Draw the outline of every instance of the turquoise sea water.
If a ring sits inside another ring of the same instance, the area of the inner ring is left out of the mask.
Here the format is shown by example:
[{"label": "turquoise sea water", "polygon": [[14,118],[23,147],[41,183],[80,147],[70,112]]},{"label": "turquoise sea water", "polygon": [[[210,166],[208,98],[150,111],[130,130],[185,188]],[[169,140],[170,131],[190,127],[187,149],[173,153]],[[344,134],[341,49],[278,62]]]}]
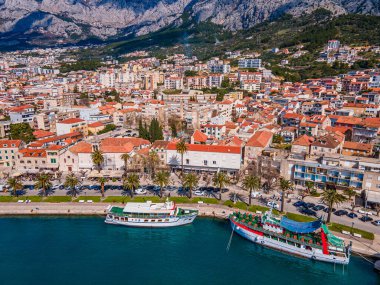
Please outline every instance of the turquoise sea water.
[{"label": "turquoise sea water", "polygon": [[225,251],[231,232],[229,225],[225,221],[197,218],[193,225],[167,229],[142,229],[122,227],[104,224],[102,218],[88,217],[16,217],[12,218],[0,218],[0,285],[71,285],[156,284],[174,285],[183,284],[248,284],[337,285],[373,285],[380,284],[380,275],[373,271],[372,265],[357,257],[353,257],[349,266],[343,267],[320,263],[294,257],[261,247],[234,235],[229,252]]}]

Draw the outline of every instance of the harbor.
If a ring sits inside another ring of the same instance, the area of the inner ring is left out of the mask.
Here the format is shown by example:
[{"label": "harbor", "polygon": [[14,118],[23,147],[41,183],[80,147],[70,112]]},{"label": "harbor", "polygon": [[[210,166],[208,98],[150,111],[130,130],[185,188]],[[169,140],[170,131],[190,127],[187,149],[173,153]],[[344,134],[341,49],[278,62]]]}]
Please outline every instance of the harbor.
[{"label": "harbor", "polygon": [[[45,203],[41,202],[33,203],[2,203],[0,209],[0,215],[5,216],[15,216],[19,215],[24,216],[44,216],[48,215],[69,216],[97,216],[106,217],[107,207],[111,204],[107,203],[94,203],[86,201],[83,203],[77,203],[73,202],[67,203]],[[372,241],[341,233],[337,233],[333,233],[347,242],[352,242],[352,250],[354,254],[361,255],[369,257],[374,256],[380,251],[380,235],[375,234],[375,239]],[[226,220],[234,211],[234,209],[221,205],[205,204],[178,204],[178,207],[185,209],[197,209],[199,217],[211,217]],[[115,204],[115,206],[120,206],[120,204]]]},{"label": "harbor", "polygon": [[102,284],[117,285],[122,280],[129,285],[140,284],[165,284],[172,282],[179,284],[259,284],[266,285],[290,283],[296,285],[319,285],[322,278],[325,285],[352,285],[359,284],[372,285],[379,284],[380,277],[365,260],[357,256],[352,256],[349,265],[333,265],[292,256],[251,243],[237,235],[233,236],[229,250],[225,250],[229,241],[231,230],[228,222],[220,219],[206,218],[196,218],[192,224],[185,226],[160,229],[111,226],[104,223],[104,216],[37,216],[4,216],[0,221],[0,226],[8,229],[0,237],[0,242],[8,245],[0,247],[0,254],[5,258],[0,270],[2,277],[2,284],[13,285],[25,284],[56,285]]}]

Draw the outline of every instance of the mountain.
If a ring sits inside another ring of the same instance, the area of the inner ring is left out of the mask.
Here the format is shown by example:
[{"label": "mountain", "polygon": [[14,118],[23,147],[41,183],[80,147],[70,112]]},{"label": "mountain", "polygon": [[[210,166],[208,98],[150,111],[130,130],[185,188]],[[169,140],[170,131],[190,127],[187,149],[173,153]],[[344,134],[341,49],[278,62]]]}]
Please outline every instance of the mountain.
[{"label": "mountain", "polygon": [[359,0],[355,1],[343,0],[0,0],[0,41],[2,45],[18,45],[22,44],[41,45],[48,45],[60,43],[73,43],[87,40],[109,40],[143,35],[157,31],[170,26],[180,26],[185,19],[189,19],[194,23],[208,22],[219,25],[225,30],[234,31],[248,28],[268,20],[274,20],[287,13],[296,17],[313,11],[319,8],[324,8],[336,15],[352,13],[376,15],[380,15],[380,0]]}]

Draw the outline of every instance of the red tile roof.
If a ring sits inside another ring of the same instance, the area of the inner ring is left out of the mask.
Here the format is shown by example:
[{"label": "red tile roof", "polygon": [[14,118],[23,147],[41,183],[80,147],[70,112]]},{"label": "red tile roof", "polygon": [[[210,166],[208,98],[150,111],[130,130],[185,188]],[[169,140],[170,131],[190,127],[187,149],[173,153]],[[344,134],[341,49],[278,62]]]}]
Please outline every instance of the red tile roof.
[{"label": "red tile roof", "polygon": [[273,136],[273,133],[269,131],[261,130],[263,131],[257,131],[248,141],[246,145],[246,146],[255,147],[267,147],[269,143]]},{"label": "red tile roof", "polygon": [[346,141],[343,146],[344,149],[356,150],[360,151],[371,152],[372,148],[372,146],[371,144],[361,143],[356,142]]},{"label": "red tile roof", "polygon": [[82,119],[78,118],[71,118],[64,120],[58,123],[67,124],[73,124],[81,122],[86,122]]},{"label": "red tile roof", "polygon": [[37,130],[33,132],[34,137],[37,139],[39,139],[47,137],[54,136],[55,134],[55,133],[43,130]]},{"label": "red tile roof", "polygon": [[[240,147],[230,146],[212,145],[192,144],[187,144],[187,151],[189,152],[194,151],[201,152],[205,152],[226,153],[239,154],[241,153],[241,149]],[[176,143],[172,142],[168,144],[168,150],[176,150]]]},{"label": "red tile roof", "polygon": [[293,145],[305,146],[309,146],[314,142],[314,138],[312,137],[306,136],[308,135],[304,135],[299,137],[293,142]]},{"label": "red tile roof", "polygon": [[74,153],[91,153],[93,152],[92,145],[90,143],[84,142],[82,141],[70,148],[69,150]]},{"label": "red tile roof", "polygon": [[90,124],[89,123],[88,127],[93,128],[105,126],[104,125],[102,122],[95,122]]},{"label": "red tile roof", "polygon": [[21,145],[22,141],[20,140],[0,140],[0,148],[17,148]]},{"label": "red tile roof", "polygon": [[208,137],[207,136],[207,135],[203,133],[199,130],[195,130],[193,134],[193,138],[195,142],[199,142],[204,143],[206,142]]}]

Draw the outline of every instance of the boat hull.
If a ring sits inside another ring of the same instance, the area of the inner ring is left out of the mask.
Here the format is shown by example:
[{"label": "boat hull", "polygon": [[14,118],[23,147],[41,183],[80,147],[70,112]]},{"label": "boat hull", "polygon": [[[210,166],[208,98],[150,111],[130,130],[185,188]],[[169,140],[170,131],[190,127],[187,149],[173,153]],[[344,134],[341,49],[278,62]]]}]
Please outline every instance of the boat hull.
[{"label": "boat hull", "polygon": [[151,219],[145,220],[147,219],[131,218],[122,220],[122,219],[117,220],[113,218],[111,218],[107,216],[105,223],[109,224],[125,226],[132,227],[137,227],[158,228],[173,227],[185,225],[190,224],[193,222],[197,215],[195,214],[193,215],[184,216],[178,217],[172,217],[168,218],[163,221],[159,222],[156,218],[155,220]]},{"label": "boat hull", "polygon": [[262,232],[256,231],[230,219],[230,223],[233,230],[238,234],[246,239],[258,244],[280,251],[293,255],[306,258],[313,260],[331,263],[342,264],[349,264],[349,258],[345,257],[341,257],[328,254],[324,254],[321,249],[312,248],[312,250],[309,250],[304,247],[299,247],[286,243],[282,242],[277,239],[273,239],[265,236]]}]

